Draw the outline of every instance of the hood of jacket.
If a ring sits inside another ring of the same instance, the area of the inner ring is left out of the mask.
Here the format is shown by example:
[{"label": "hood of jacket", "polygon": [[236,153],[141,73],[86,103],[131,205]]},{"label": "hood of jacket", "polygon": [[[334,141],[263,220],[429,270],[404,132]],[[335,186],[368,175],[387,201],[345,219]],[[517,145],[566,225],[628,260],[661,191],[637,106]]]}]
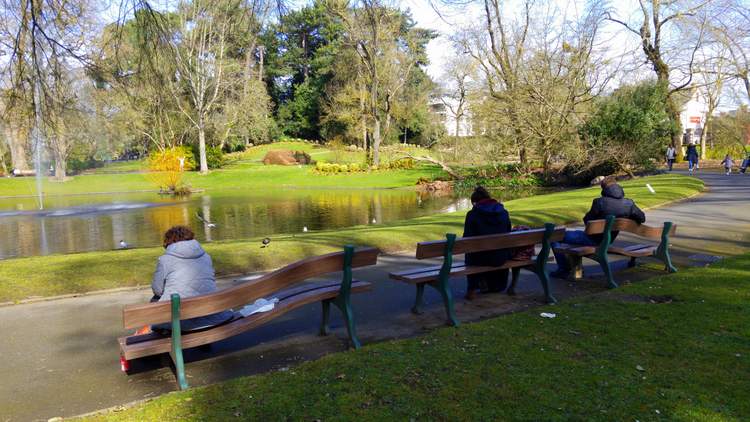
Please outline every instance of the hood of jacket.
[{"label": "hood of jacket", "polygon": [[624,191],[620,185],[615,183],[603,188],[601,194],[603,197],[607,197],[615,199],[620,199],[624,198]]},{"label": "hood of jacket", "polygon": [[505,211],[503,204],[500,203],[493,199],[488,200],[483,200],[479,202],[474,205],[474,209],[481,213],[491,214],[504,213]]},{"label": "hood of jacket", "polygon": [[199,258],[205,254],[205,252],[197,240],[189,240],[185,241],[179,241],[168,246],[166,250],[166,255],[169,255],[184,259],[195,259]]}]

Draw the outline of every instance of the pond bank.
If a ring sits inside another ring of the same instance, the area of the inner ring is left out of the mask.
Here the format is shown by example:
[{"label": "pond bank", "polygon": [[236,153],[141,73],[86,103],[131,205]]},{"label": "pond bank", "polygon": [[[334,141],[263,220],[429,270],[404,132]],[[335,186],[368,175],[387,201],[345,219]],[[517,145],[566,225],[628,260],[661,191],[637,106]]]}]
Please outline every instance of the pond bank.
[{"label": "pond bank", "polygon": [[[446,232],[461,233],[465,211],[435,215],[373,226],[359,226],[344,230],[334,230],[275,236],[269,248],[260,248],[260,237],[245,240],[208,243],[204,247],[212,255],[218,275],[222,276],[276,268],[305,257],[339,250],[345,244],[376,246],[387,252],[411,250],[418,241],[442,238]],[[42,297],[148,284],[157,258],[163,252],[160,247],[117,251],[97,252],[4,260],[0,268],[0,302],[15,301],[33,297]],[[546,222],[565,223],[579,220],[599,192],[598,188],[589,188],[513,200],[506,203],[514,224],[539,226]],[[703,182],[697,179],[674,174],[637,179],[622,183],[627,195],[645,209],[692,196],[703,189]],[[649,182],[656,192],[652,195],[646,187]]]}]

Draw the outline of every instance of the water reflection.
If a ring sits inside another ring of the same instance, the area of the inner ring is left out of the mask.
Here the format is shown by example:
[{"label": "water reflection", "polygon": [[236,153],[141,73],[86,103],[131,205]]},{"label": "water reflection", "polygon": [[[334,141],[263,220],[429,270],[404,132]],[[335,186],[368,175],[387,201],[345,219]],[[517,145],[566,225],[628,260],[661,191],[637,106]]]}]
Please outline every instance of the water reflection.
[{"label": "water reflection", "polygon": [[[348,227],[356,225],[378,224],[432,214],[466,209],[471,206],[466,198],[435,197],[406,190],[357,190],[353,191],[333,190],[318,191],[302,190],[277,190],[261,192],[231,191],[194,195],[185,201],[148,194],[91,195],[45,198],[45,213],[36,212],[33,198],[0,199],[0,259],[15,257],[116,249],[122,239],[132,247],[145,247],[161,245],[161,234],[173,225],[182,224],[191,227],[201,241],[212,241],[247,238],[299,232],[306,226],[310,231]],[[505,201],[511,196],[528,195],[529,192],[505,194]]]}]

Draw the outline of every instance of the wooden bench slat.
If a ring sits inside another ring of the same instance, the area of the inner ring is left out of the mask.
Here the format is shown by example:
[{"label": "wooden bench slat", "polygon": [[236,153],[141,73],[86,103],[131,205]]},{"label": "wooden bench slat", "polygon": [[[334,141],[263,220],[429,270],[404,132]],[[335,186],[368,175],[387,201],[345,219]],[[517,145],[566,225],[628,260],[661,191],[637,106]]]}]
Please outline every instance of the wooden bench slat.
[{"label": "wooden bench slat", "polygon": [[[254,314],[248,317],[239,319],[207,330],[182,333],[182,348],[190,348],[219,341],[236,335],[261,325],[277,317],[304,305],[337,297],[339,290],[339,284],[335,284],[301,292],[279,301],[272,311]],[[123,337],[118,339],[123,356],[128,360],[163,353],[171,352],[171,337],[163,336],[158,337],[144,341],[128,344],[128,339],[135,336]],[[371,290],[372,286],[370,282],[352,281],[351,292],[358,293]]]},{"label": "wooden bench slat", "polygon": [[[657,240],[661,238],[663,227],[650,226],[646,224],[639,224],[631,219],[623,218],[616,218],[611,229],[614,231],[621,231],[631,233],[641,237]],[[606,220],[594,220],[587,223],[585,231],[587,235],[596,234],[600,234],[604,231]],[[676,225],[672,225],[669,234],[672,237],[676,231]]]},{"label": "wooden bench slat", "polygon": [[[455,276],[468,275],[493,271],[533,265],[535,261],[531,260],[510,260],[501,266],[467,266],[463,264],[454,264],[451,269],[450,275]],[[428,271],[411,273],[409,272],[389,273],[390,278],[396,280],[413,284],[417,284],[437,280],[440,272],[440,267]]]},{"label": "wooden bench slat", "polygon": [[608,249],[608,253],[625,256],[632,257],[644,257],[651,256],[656,249],[656,246],[646,245],[635,245],[628,247],[622,247],[612,246]]},{"label": "wooden bench slat", "polygon": [[[453,254],[456,255],[467,253],[478,252],[501,249],[506,249],[539,244],[543,240],[545,229],[532,229],[528,230],[507,233],[503,234],[468,237],[457,239],[454,245]],[[417,245],[416,259],[422,259],[440,257],[444,256],[446,240],[439,241],[421,242]],[[549,241],[561,241],[564,237],[565,227],[556,227]]]},{"label": "wooden bench slat", "polygon": [[[340,271],[343,267],[344,252],[336,252],[330,254],[304,259],[250,281],[209,294],[182,299],[181,318],[186,319],[203,316],[251,303],[257,299],[268,296],[286,287],[307,279],[333,272]],[[149,325],[167,322],[171,320],[171,306],[169,301],[153,303],[132,305],[125,306],[123,310],[123,325],[125,329],[136,328]],[[357,248],[353,257],[352,268],[367,266],[376,264],[379,252],[378,248]]]},{"label": "wooden bench slat", "polygon": [[582,256],[591,255],[596,252],[596,247],[590,246],[583,246],[577,245],[563,244],[554,248],[554,252],[561,252],[567,254]]}]

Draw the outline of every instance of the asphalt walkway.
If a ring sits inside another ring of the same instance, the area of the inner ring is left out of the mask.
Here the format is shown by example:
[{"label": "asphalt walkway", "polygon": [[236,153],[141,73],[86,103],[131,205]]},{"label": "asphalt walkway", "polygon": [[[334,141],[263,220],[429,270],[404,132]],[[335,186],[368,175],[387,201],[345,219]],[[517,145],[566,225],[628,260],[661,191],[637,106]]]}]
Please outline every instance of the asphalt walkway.
[{"label": "asphalt walkway", "polygon": [[[121,314],[123,305],[148,301],[151,293],[144,290],[97,295],[12,306],[0,308],[0,421],[33,420],[75,415],[160,395],[176,388],[173,372],[163,357],[143,359],[134,364],[135,374],[127,376],[119,371],[117,337],[122,335]],[[320,306],[309,305],[288,314],[263,327],[213,345],[210,351],[188,350],[186,354],[188,380],[191,386],[204,385],[240,376],[274,370],[284,370],[298,362],[317,358],[328,353],[346,350],[346,331],[336,311],[332,311],[332,334],[326,337],[316,336],[320,315]],[[704,195],[646,213],[650,224],[669,220],[678,224],[677,234],[672,241],[677,266],[702,265],[720,256],[740,253],[750,249],[750,176],[700,173],[709,189]],[[374,292],[353,298],[360,339],[365,344],[396,338],[411,337],[444,325],[444,314],[439,296],[429,288],[426,292],[426,313],[418,316],[408,312],[414,297],[413,287],[388,280],[387,273],[425,264],[407,256],[382,256],[377,267],[355,271],[355,278],[374,282]],[[516,297],[499,294],[482,295],[472,303],[462,300],[466,283],[457,280],[453,285],[457,316],[464,323],[542,305],[542,290],[534,275],[523,275]],[[558,299],[605,290],[605,283],[594,267],[588,266],[586,279],[575,283],[553,280],[553,292]],[[643,267],[625,271],[622,261],[615,276],[619,283],[633,282],[659,273]],[[224,286],[234,282],[225,279]]]}]

